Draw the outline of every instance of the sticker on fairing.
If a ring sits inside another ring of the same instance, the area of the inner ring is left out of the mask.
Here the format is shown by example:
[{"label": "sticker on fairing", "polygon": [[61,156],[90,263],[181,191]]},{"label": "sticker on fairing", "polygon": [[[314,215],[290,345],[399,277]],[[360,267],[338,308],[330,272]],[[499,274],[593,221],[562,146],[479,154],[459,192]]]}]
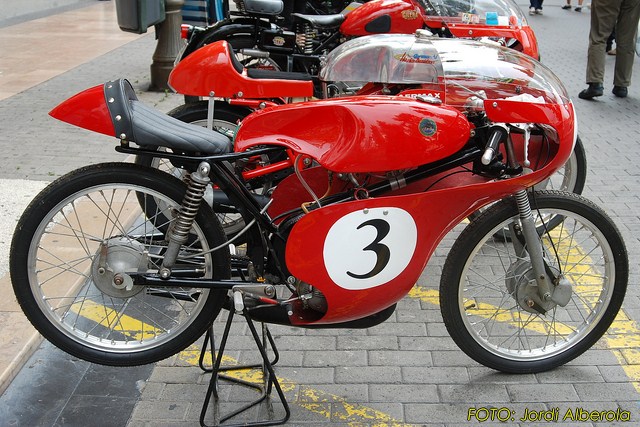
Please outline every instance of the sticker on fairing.
[{"label": "sticker on fairing", "polygon": [[413,256],[417,242],[417,228],[413,217],[405,210],[394,207],[380,207],[351,212],[335,222],[328,232],[324,242],[323,255],[325,266],[330,277],[338,286],[350,290],[359,290],[372,288],[386,283],[398,277],[406,268]]}]

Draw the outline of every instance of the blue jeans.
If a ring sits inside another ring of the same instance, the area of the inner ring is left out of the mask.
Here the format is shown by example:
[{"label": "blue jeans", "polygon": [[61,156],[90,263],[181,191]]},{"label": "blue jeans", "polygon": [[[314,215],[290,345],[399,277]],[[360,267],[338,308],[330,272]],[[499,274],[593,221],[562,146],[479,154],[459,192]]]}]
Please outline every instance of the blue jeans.
[{"label": "blue jeans", "polygon": [[530,7],[531,7],[537,10],[540,9],[542,9],[542,6],[543,0],[530,0]]}]

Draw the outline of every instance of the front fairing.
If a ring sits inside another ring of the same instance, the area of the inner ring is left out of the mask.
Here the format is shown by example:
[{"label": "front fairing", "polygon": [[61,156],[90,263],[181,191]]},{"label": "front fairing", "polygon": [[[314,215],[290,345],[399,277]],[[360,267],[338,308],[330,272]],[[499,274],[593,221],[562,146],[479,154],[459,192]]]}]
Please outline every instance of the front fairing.
[{"label": "front fairing", "polygon": [[520,51],[538,60],[539,56],[537,41],[534,33],[518,5],[512,0],[409,0],[422,11],[425,24],[436,32],[446,28],[451,36],[462,38],[486,38],[498,41],[505,45]]},{"label": "front fairing", "polygon": [[462,107],[469,97],[483,89],[486,93],[485,98],[490,99],[541,97],[543,103],[563,105],[569,103],[569,98],[561,82],[548,68],[524,54],[502,47],[495,43],[461,39],[451,39],[431,37],[423,33],[415,35],[392,34],[367,36],[348,41],[335,49],[327,56],[319,75],[320,79],[325,82],[345,81],[409,86],[418,85],[446,93],[446,104]]},{"label": "front fairing", "polygon": [[516,123],[534,123],[547,127],[549,140],[563,147],[562,155],[557,158],[558,164],[549,165],[557,168],[567,159],[570,151],[564,153],[566,145],[571,146],[575,140],[574,130],[573,108],[566,90],[560,81],[546,66],[526,55],[494,43],[460,39],[435,38],[424,35],[396,35],[365,36],[344,43],[329,54],[319,76],[324,82],[353,81],[378,85],[397,92],[401,95],[415,97],[420,94],[438,98],[445,104],[467,114],[486,114],[489,119],[495,122]]},{"label": "front fairing", "polygon": [[425,16],[444,22],[448,25],[467,24],[472,24],[494,26],[529,26],[526,18],[522,11],[513,0],[411,0],[424,10]]}]

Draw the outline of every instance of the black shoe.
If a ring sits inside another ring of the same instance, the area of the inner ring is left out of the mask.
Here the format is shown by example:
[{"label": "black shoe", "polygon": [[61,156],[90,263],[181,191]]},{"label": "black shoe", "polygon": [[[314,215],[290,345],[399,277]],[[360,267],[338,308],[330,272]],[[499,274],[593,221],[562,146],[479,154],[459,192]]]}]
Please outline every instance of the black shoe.
[{"label": "black shoe", "polygon": [[612,93],[617,97],[623,98],[627,97],[628,91],[627,87],[619,86],[614,86]]},{"label": "black shoe", "polygon": [[571,5],[569,4],[567,4],[561,7],[563,8],[561,9],[566,10],[571,9]]},{"label": "black shoe", "polygon": [[579,93],[579,98],[589,100],[595,97],[602,96],[603,94],[603,88],[602,84],[598,83],[588,83],[588,85],[589,85],[587,89],[583,90]]}]

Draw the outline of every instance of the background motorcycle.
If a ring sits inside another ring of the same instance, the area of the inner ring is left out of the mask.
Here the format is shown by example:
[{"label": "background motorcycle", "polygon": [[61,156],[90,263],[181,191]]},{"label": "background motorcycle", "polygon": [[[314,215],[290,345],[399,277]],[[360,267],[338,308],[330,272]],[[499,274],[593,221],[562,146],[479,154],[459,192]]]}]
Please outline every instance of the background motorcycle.
[{"label": "background motorcycle", "polygon": [[[228,40],[238,54],[242,64],[248,67],[300,72],[313,76],[319,72],[321,57],[349,38],[365,35],[387,33],[412,34],[418,29],[427,28],[436,34],[448,37],[489,38],[534,57],[539,57],[536,39],[524,16],[516,4],[510,0],[481,0],[471,3],[458,0],[448,0],[433,2],[429,0],[373,0],[361,5],[354,3],[342,13],[331,15],[310,15],[299,13],[286,13],[282,0],[260,1],[245,0],[236,2],[241,16],[231,16],[207,28],[183,26],[183,35],[188,41],[180,57],[181,61],[203,46],[219,40]],[[286,18],[286,27],[278,26],[282,13]],[[192,102],[198,99],[189,96],[185,101]],[[495,16],[495,21],[487,20],[486,16]]]},{"label": "background motorcycle", "polygon": [[[40,193],[21,217],[12,242],[10,266],[15,295],[29,319],[48,340],[73,355],[93,362],[120,366],[154,362],[180,351],[202,335],[232,291],[234,308],[257,320],[306,327],[367,327],[384,321],[415,283],[439,241],[464,218],[482,206],[495,204],[460,233],[443,268],[439,296],[445,325],[460,348],[480,363],[505,372],[537,372],[563,364],[585,351],[606,331],[622,303],[628,277],[627,254],[620,234],[609,218],[590,201],[569,193],[528,191],[567,161],[575,142],[574,109],[560,81],[544,66],[516,52],[459,40],[417,40],[411,36],[385,36],[345,46],[342,58],[332,64],[335,70],[375,63],[378,71],[386,66],[390,80],[431,76],[430,84],[447,98],[445,105],[432,98],[374,96],[331,99],[273,107],[250,114],[236,134],[234,154],[230,139],[217,132],[185,124],[141,104],[127,81],[120,80],[86,90],[58,106],[51,115],[76,125],[120,138],[119,152],[140,154],[139,146],[165,146],[163,155],[193,171],[185,182],[151,168],[125,163],[94,164],[61,177]],[[319,166],[296,171],[280,183],[266,204],[249,191],[227,162],[283,149],[314,159]],[[247,256],[230,258],[229,245],[211,209],[201,199],[212,179],[244,216],[248,237]],[[527,146],[529,133],[541,141]],[[559,219],[553,227],[548,218]]]}]

